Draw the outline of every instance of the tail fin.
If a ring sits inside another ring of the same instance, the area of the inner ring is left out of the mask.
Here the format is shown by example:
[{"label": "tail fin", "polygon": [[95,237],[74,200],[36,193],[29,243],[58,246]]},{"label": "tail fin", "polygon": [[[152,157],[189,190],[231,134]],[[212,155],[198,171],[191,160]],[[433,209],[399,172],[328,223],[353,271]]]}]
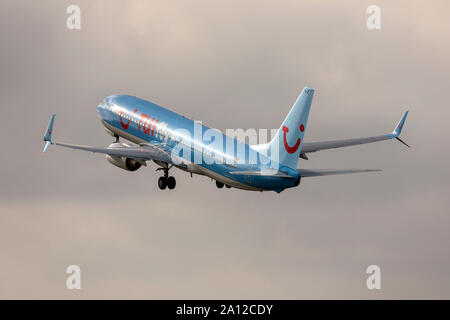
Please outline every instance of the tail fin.
[{"label": "tail fin", "polygon": [[[276,135],[269,144],[268,147],[271,153],[271,158],[282,165],[295,169],[297,166],[299,156],[302,146],[308,118],[314,93],[314,89],[305,87],[297,99],[286,118],[278,130]],[[275,158],[278,153],[278,159]]]}]

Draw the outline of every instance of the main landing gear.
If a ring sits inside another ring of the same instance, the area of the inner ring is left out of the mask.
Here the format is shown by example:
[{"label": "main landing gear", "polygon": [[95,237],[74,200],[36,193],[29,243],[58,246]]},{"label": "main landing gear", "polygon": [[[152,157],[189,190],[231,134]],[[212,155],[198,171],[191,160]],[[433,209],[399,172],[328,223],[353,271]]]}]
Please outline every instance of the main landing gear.
[{"label": "main landing gear", "polygon": [[216,184],[217,188],[223,188],[224,184],[222,182],[216,181]]},{"label": "main landing gear", "polygon": [[228,188],[232,188],[230,187],[232,186],[226,185],[225,184],[216,180],[216,184],[217,188],[223,188],[224,186],[225,185],[227,189]]},{"label": "main landing gear", "polygon": [[162,190],[166,189],[166,187],[171,190],[175,188],[176,184],[176,181],[174,177],[172,176],[170,176],[169,178],[168,173],[170,169],[173,165],[169,167],[158,168],[157,171],[159,170],[163,170],[164,172],[164,176],[160,177],[158,180],[158,187]]}]

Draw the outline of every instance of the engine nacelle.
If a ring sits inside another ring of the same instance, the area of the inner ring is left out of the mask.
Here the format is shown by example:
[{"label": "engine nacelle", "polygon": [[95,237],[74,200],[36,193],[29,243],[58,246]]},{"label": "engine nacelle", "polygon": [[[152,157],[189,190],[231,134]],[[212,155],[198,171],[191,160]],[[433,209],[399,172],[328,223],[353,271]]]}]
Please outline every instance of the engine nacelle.
[{"label": "engine nacelle", "polygon": [[129,158],[118,157],[107,155],[106,156],[107,161],[116,166],[125,170],[130,171],[135,171],[141,167],[142,165],[141,163],[133,159]]},{"label": "engine nacelle", "polygon": [[[140,168],[142,164],[134,159],[122,157],[107,155],[106,156],[107,161],[116,166],[122,169],[129,171],[135,171]],[[119,147],[124,148],[129,147],[128,145],[121,143],[114,143],[109,146],[109,148],[112,148]]]}]

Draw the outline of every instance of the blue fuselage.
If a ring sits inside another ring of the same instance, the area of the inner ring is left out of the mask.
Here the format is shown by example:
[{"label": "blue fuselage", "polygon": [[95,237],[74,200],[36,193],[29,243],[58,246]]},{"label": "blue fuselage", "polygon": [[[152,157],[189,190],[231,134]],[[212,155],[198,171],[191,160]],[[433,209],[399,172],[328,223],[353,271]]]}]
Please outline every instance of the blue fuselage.
[{"label": "blue fuselage", "polygon": [[[269,159],[249,146],[216,130],[214,131],[216,139],[218,135],[222,138],[217,141],[222,141],[220,147],[214,142],[214,138],[207,138],[202,134],[198,139],[196,130],[200,127],[202,133],[213,130],[190,119],[148,101],[127,95],[115,95],[105,98],[103,103],[98,106],[98,114],[104,126],[114,134],[138,144],[143,143],[156,143],[170,153],[180,143],[190,148],[184,148],[179,155],[188,166],[177,166],[187,171],[205,175],[236,188],[259,191],[272,190],[278,191],[295,186],[299,175],[297,171],[287,167],[279,166],[279,171],[289,174],[292,178],[235,174],[240,171],[258,171],[274,165]],[[230,146],[233,151],[229,153]],[[249,161],[250,158],[257,161]]]}]

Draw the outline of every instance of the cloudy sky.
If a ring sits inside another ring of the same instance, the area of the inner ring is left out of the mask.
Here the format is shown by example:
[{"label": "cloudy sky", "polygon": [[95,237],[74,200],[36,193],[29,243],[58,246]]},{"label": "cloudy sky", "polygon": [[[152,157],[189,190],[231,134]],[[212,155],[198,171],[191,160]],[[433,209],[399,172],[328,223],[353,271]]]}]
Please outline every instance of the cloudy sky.
[{"label": "cloudy sky", "polygon": [[[450,298],[450,177],[449,158],[450,26],[448,1],[220,1],[31,1],[3,0],[0,5],[0,95],[2,147],[0,173],[0,298],[365,298]],[[376,135],[391,132],[406,107],[411,110],[402,135],[412,148],[390,141],[372,145],[315,153],[298,165],[307,168],[382,168],[382,173],[304,179],[299,187],[277,194],[218,189],[210,179],[173,171],[178,187],[172,191],[159,191],[155,164],[131,173],[112,166],[102,156],[52,147],[44,156],[42,138],[51,113],[56,113],[54,140],[105,147],[112,141],[99,122],[95,107],[107,95],[128,92],[219,128],[278,128],[303,86],[316,88],[305,141]],[[82,269],[82,291],[67,291],[65,267],[76,263]],[[373,3],[381,7],[381,30],[371,31],[366,28],[366,8]],[[382,290],[366,289],[366,267],[372,264],[380,265]],[[81,7],[81,30],[66,29],[66,8],[73,3]]]}]

